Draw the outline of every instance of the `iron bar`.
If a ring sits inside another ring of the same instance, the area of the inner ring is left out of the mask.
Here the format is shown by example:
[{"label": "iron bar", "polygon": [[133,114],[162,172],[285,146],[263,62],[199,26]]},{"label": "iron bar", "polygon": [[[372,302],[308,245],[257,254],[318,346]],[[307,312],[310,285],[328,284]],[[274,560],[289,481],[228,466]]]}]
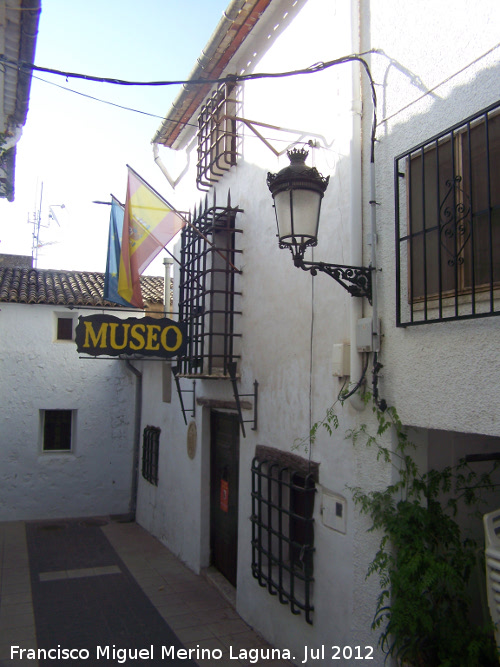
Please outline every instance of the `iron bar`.
[{"label": "iron bar", "polygon": [[311,600],[311,593],[313,581],[314,526],[313,511],[314,497],[316,490],[313,475],[303,474],[287,466],[271,460],[260,460],[256,456],[252,463],[252,573],[262,587],[266,587],[270,595],[277,595],[281,604],[289,604],[291,611],[295,616],[303,612],[308,623],[312,624],[312,613],[314,609]]},{"label": "iron bar", "polygon": [[[242,209],[232,206],[229,193],[225,206],[217,206],[214,195],[213,205],[209,206],[207,197],[198,211],[193,213],[193,227],[203,231],[203,237],[188,227],[182,230],[182,252],[187,264],[182,274],[179,298],[179,309],[182,313],[181,320],[187,323],[189,330],[188,351],[180,363],[182,375],[196,375],[209,377],[221,374],[228,377],[228,363],[237,357],[234,350],[234,340],[242,335],[234,331],[235,317],[242,312],[235,308],[235,299],[242,294],[234,288],[235,273],[232,269],[235,255],[243,252],[236,247],[236,237],[242,230],[235,227],[236,214]],[[210,237],[210,245],[204,240]]]},{"label": "iron bar", "polygon": [[500,289],[500,249],[499,200],[494,184],[499,178],[500,148],[500,102],[490,106],[395,158],[396,264],[396,285],[397,289],[396,324],[401,327],[441,321],[451,321],[494,316],[500,313],[500,300],[497,294]]}]

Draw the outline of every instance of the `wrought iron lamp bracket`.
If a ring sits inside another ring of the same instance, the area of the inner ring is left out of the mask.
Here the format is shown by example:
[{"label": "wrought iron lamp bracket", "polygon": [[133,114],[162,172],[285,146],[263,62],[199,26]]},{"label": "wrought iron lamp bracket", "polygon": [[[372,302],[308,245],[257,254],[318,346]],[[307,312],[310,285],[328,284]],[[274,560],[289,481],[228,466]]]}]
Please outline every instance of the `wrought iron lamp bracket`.
[{"label": "wrought iron lamp bracket", "polygon": [[371,305],[372,301],[372,275],[373,267],[358,267],[354,266],[333,264],[321,262],[314,262],[304,261],[303,256],[300,254],[294,256],[294,263],[297,267],[309,272],[314,276],[319,272],[325,273],[335,280],[353,296],[360,297],[366,297]]}]

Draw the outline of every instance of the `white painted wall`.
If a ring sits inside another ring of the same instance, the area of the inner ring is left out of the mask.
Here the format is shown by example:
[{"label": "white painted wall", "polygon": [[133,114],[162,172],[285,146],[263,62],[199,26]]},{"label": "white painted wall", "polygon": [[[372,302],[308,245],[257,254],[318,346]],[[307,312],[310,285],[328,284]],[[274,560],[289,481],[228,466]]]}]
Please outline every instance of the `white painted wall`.
[{"label": "white painted wall", "polygon": [[500,331],[497,318],[425,325],[403,329],[395,328],[395,272],[393,163],[394,157],[470,116],[498,100],[498,81],[500,74],[500,50],[498,36],[500,5],[494,0],[483,0],[474,11],[467,0],[452,3],[425,1],[404,5],[404,20],[397,19],[401,14],[401,4],[391,1],[370,3],[370,14],[364,13],[366,42],[362,45],[384,51],[370,56],[371,68],[378,87],[380,121],[376,153],[379,248],[379,264],[383,270],[379,279],[384,335],[381,360],[384,365],[382,387],[387,399],[397,406],[403,422],[428,428],[494,435],[500,434],[499,414],[500,394]]},{"label": "white painted wall", "polygon": [[[73,316],[93,314],[91,310],[78,312],[55,306],[2,303],[0,314],[0,425],[0,448],[2,455],[0,470],[0,520],[22,520],[124,514],[128,512],[131,491],[135,380],[122,361],[80,360],[74,341],[56,341],[56,315]],[[42,452],[40,409],[69,409],[77,411],[74,450],[70,453]]]},{"label": "white painted wall", "polygon": [[[363,447],[354,448],[344,433],[366,422],[371,433],[376,429],[370,410],[358,411],[351,404],[338,409],[341,425],[331,438],[321,431],[310,457],[321,464],[315,508],[314,625],[309,626],[259,586],[251,574],[250,467],[257,443],[309,456],[309,452],[294,449],[295,439],[306,436],[313,425],[335,401],[343,383],[332,376],[332,344],[350,341],[349,315],[352,298],[328,276],[311,277],[293,266],[289,253],[278,249],[273,208],[266,183],[267,171],[275,172],[288,164],[286,156],[278,159],[248,129],[244,129],[243,158],[216,186],[219,205],[230,190],[232,203],[244,209],[237,222],[242,229],[242,317],[237,326],[243,332],[240,393],[250,393],[255,379],[259,382],[259,428],[240,440],[240,481],[237,610],[274,645],[289,648],[300,663],[305,646],[376,646],[378,634],[370,632],[378,583],[364,578],[379,537],[366,531],[370,524],[355,511],[347,485],[375,489],[388,483],[391,472]],[[498,434],[499,372],[498,366],[499,330],[495,318],[461,323],[445,323],[402,330],[395,327],[393,156],[495,100],[492,73],[498,78],[498,50],[479,60],[497,42],[498,2],[483,0],[481,12],[468,12],[469,3],[427,2],[408,4],[385,0],[361,1],[361,41],[363,50],[382,50],[368,57],[377,86],[380,119],[376,157],[377,206],[380,302],[383,332],[381,394],[399,410],[404,423],[426,428]],[[296,130],[289,133],[265,130],[264,134],[280,151],[295,140],[314,139],[320,143],[307,160],[331,180],[323,202],[319,245],[314,251],[314,260],[350,264],[350,222],[352,106],[351,65],[339,65],[324,72],[300,77],[247,82],[243,90],[243,117]],[[145,389],[143,423],[161,427],[160,482],[156,489],[140,478],[137,519],[196,571],[209,564],[209,410],[196,407],[197,451],[194,460],[187,458],[185,426],[175,391],[170,405],[161,403],[160,369],[144,364]],[[227,71],[286,72],[351,53],[351,3],[340,0],[275,1]],[[369,134],[372,110],[364,84],[362,221],[364,264],[371,258],[367,238],[370,229]],[[324,492],[340,493],[347,500],[347,531],[344,535],[323,525],[321,511]],[[175,191],[184,208],[192,208],[201,198],[195,187],[196,145],[187,134],[184,145],[191,154],[191,169]],[[196,380],[196,397],[232,399],[230,383]],[[426,461],[427,438],[425,430],[418,435],[421,460]],[[375,650],[373,665],[383,665],[383,656]],[[176,268],[173,295],[177,299],[178,275]],[[190,380],[181,380],[183,388],[190,389]],[[372,311],[365,301],[364,316]],[[384,444],[391,446],[390,434]]]}]

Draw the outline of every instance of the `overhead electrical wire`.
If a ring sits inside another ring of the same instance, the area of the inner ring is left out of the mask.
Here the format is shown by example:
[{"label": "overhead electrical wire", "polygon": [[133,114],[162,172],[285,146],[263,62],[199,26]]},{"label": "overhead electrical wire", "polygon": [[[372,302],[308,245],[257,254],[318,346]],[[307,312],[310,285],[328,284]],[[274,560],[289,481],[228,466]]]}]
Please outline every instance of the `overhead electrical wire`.
[{"label": "overhead electrical wire", "polygon": [[[360,62],[369,80],[372,98],[373,114],[371,136],[371,156],[370,160],[373,164],[376,138],[377,120],[377,101],[375,85],[369,66],[363,57],[371,52],[358,54],[353,54],[325,62],[318,62],[308,67],[289,71],[272,73],[232,74],[213,79],[205,78],[182,80],[148,81],[134,81],[83,74],[42,67],[22,61],[14,60],[0,54],[0,64],[17,69],[21,72],[31,72],[33,78],[37,79],[33,74],[34,71],[47,73],[65,77],[95,82],[126,86],[155,87],[178,85],[190,86],[201,85],[209,85],[225,83],[236,83],[261,79],[284,78],[321,72],[326,70],[336,65],[352,62]],[[48,82],[43,79],[39,80],[70,91],[88,98],[120,108],[153,117],[159,118],[165,123],[172,119],[166,118],[113,103]],[[361,377],[353,389],[346,394],[342,394],[343,387],[338,396],[343,400],[349,398],[359,389],[364,380],[367,371],[369,355],[368,354]],[[374,365],[374,387],[376,389],[378,367],[375,354]],[[385,400],[380,401],[381,410],[385,408]],[[173,119],[171,122],[180,122]],[[192,125],[185,122],[184,125]]]},{"label": "overhead electrical wire", "polygon": [[367,66],[362,56],[366,54],[355,54],[325,62],[318,62],[308,67],[290,71],[273,73],[232,74],[213,79],[206,78],[182,80],[138,81],[134,81],[77,73],[42,67],[22,61],[13,60],[0,54],[0,61],[17,68],[21,71],[38,71],[63,76],[67,78],[75,78],[104,83],[127,86],[162,86],[194,84],[210,84],[226,82],[244,81],[265,78],[279,78],[319,72],[329,68],[334,65],[355,60],[360,61]]},{"label": "overhead electrical wire", "polygon": [[130,86],[153,87],[179,85],[210,85],[224,83],[235,83],[259,79],[282,78],[317,73],[328,69],[336,65],[357,61],[363,66],[370,82],[373,106],[373,117],[371,141],[372,145],[372,162],[373,156],[377,122],[376,109],[376,95],[375,86],[368,63],[363,58],[366,53],[353,54],[325,62],[319,62],[307,67],[290,71],[269,73],[232,74],[213,79],[207,78],[180,80],[142,81],[133,81],[107,77],[103,77],[60,70],[51,68],[42,67],[23,61],[13,60],[4,55],[0,55],[0,63],[17,69],[21,72],[42,72],[65,77],[115,85]]},{"label": "overhead electrical wire", "polygon": [[164,116],[157,115],[130,107],[122,105],[87,94],[58,84],[36,76],[32,74],[32,78],[47,84],[52,85],[61,89],[89,99],[125,110],[155,118],[165,121]]},{"label": "overhead electrical wire", "polygon": [[[107,100],[81,92],[42,78],[32,74],[32,78],[43,83],[54,86],[70,93],[72,93],[99,103],[105,104],[113,107],[154,118],[162,120],[165,123],[173,120],[162,116],[123,105],[118,104]],[[184,126],[198,128],[198,124],[187,121],[175,121]],[[272,137],[273,142],[277,143],[279,142],[289,144],[289,140],[276,137]],[[248,134],[246,139],[259,139],[253,134]],[[298,143],[309,144],[305,141],[303,142],[296,142]],[[265,138],[271,140],[270,136]]]}]

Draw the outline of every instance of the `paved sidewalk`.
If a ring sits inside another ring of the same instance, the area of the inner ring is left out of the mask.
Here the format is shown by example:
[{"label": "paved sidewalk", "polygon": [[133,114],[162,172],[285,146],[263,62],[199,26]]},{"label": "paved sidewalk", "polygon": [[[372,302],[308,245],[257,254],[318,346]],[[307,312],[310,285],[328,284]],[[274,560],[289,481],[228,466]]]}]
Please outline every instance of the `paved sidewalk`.
[{"label": "paved sidewalk", "polygon": [[[121,523],[104,518],[100,519],[0,523],[0,667],[30,665],[119,665],[158,664],[232,667],[254,665],[269,667],[291,665],[288,661],[268,659],[255,661],[254,649],[270,649],[269,645],[240,618],[229,601],[231,588],[225,596],[203,577],[194,574],[157,540],[135,523]],[[11,658],[12,645],[27,649],[88,647],[90,658],[81,660],[43,660]],[[113,654],[113,647],[143,648],[142,659],[119,660],[123,655]],[[192,663],[176,653],[183,648],[194,650]],[[110,648],[107,655],[96,656],[96,645]],[[163,645],[167,653],[162,655]]]}]

